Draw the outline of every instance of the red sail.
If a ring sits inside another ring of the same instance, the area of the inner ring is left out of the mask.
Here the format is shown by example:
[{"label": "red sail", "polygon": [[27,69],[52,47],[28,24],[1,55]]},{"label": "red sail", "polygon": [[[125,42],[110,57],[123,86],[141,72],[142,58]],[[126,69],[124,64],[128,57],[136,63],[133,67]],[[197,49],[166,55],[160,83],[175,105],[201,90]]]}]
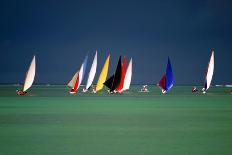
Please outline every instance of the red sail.
[{"label": "red sail", "polygon": [[161,89],[165,90],[166,82],[166,75],[164,74],[158,84],[158,85]]},{"label": "red sail", "polygon": [[79,74],[78,72],[77,78],[75,83],[74,88],[71,89],[71,92],[76,92],[79,82]]},{"label": "red sail", "polygon": [[121,78],[120,83],[118,87],[116,89],[117,92],[122,90],[124,83],[125,74],[126,70],[126,58],[124,55],[123,60],[121,74]]}]

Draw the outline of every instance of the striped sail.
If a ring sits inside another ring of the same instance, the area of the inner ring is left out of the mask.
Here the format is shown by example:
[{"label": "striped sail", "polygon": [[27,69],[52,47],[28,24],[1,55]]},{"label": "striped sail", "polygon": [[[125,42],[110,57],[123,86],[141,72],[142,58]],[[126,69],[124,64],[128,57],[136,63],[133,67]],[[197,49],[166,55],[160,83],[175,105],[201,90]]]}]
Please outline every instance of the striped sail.
[{"label": "striped sail", "polygon": [[96,50],[95,56],[93,60],[93,61],[89,74],[87,82],[85,89],[86,90],[88,90],[90,86],[91,86],[95,76],[97,67],[97,52]]},{"label": "striped sail", "polygon": [[36,63],[35,56],[34,56],[31,63],[26,75],[26,76],[23,89],[24,92],[29,89],[32,85],[34,80],[36,67]]},{"label": "striped sail", "polygon": [[74,86],[76,82],[77,77],[79,73],[79,72],[80,71],[76,72],[70,81],[67,85],[71,88],[74,88]]},{"label": "striped sail", "polygon": [[105,62],[100,74],[97,84],[95,90],[96,92],[102,89],[104,85],[103,84],[106,80],[108,72],[109,65],[110,59],[110,54],[109,54]]}]

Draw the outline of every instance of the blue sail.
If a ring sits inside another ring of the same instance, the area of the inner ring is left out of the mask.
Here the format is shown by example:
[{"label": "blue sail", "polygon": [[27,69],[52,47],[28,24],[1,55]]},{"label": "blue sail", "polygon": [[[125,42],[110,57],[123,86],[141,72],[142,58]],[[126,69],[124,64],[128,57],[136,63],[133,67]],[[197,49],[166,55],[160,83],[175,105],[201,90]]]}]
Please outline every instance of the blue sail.
[{"label": "blue sail", "polygon": [[165,89],[166,91],[170,90],[173,85],[173,76],[171,64],[169,57],[168,56],[168,61],[166,69],[166,82]]},{"label": "blue sail", "polygon": [[88,56],[87,54],[86,56],[83,63],[83,73],[82,77],[84,78],[85,73],[87,64]]}]

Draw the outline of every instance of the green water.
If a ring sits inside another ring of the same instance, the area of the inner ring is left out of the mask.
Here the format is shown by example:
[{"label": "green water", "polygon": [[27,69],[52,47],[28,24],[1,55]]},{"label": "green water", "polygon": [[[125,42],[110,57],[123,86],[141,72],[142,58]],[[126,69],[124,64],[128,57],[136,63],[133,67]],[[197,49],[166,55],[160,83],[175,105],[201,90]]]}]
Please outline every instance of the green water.
[{"label": "green water", "polygon": [[15,91],[18,87],[10,86],[0,86],[0,154],[30,154],[28,155],[36,154],[40,155],[45,154],[67,154],[90,155],[197,155],[232,155],[232,95],[229,94],[230,88],[220,87],[212,87],[207,94],[191,94],[191,87],[174,87],[169,94],[162,95],[157,87],[152,86],[149,93],[139,93],[140,86],[133,86],[130,91],[120,94],[108,94],[104,91],[98,94],[86,93],[78,93],[74,95],[70,95],[66,86],[34,86],[26,96],[16,96]]}]

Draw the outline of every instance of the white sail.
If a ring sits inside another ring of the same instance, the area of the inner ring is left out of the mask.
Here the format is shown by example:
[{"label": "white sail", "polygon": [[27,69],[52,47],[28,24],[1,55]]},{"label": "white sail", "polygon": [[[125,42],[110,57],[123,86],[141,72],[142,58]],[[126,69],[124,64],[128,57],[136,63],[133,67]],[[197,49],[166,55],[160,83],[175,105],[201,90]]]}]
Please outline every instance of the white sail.
[{"label": "white sail", "polygon": [[84,66],[83,65],[85,64],[82,64],[79,72],[79,80],[77,88],[78,89],[81,84],[81,83],[83,79]]},{"label": "white sail", "polygon": [[86,87],[85,89],[88,90],[92,83],[94,79],[96,73],[97,65],[97,51],[96,51],[94,59],[90,70],[87,82]]},{"label": "white sail", "polygon": [[35,56],[34,56],[31,63],[29,68],[27,72],[24,84],[23,91],[25,91],[29,89],[32,85],[34,80],[36,67],[36,63]]},{"label": "white sail", "polygon": [[214,51],[212,51],[212,52],[208,66],[206,78],[206,84],[205,91],[209,88],[211,83],[214,71]]},{"label": "white sail", "polygon": [[131,82],[132,74],[132,58],[131,58],[127,68],[125,76],[124,83],[123,87],[121,91],[128,90],[130,86]]}]

